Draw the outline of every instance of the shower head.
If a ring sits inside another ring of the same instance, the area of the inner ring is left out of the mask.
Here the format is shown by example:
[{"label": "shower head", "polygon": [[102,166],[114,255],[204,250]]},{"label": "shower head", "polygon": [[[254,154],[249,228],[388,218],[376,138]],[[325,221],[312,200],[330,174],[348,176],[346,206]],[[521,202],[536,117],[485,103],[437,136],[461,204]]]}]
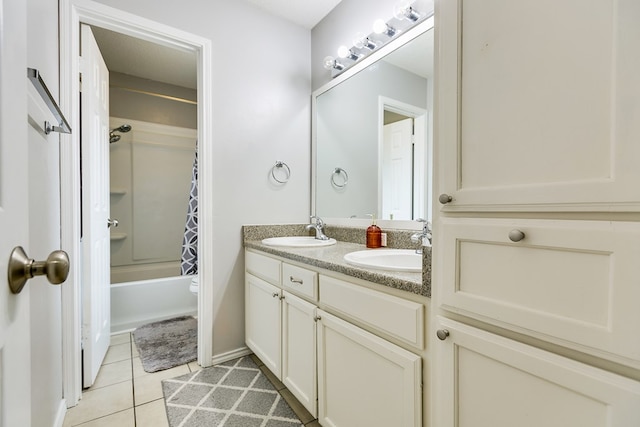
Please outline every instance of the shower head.
[{"label": "shower head", "polygon": [[120,127],[112,129],[109,134],[109,141],[110,143],[114,143],[120,140],[122,136],[114,134],[114,132],[118,132],[125,133],[129,132],[133,128],[128,124],[124,124],[120,126]]}]

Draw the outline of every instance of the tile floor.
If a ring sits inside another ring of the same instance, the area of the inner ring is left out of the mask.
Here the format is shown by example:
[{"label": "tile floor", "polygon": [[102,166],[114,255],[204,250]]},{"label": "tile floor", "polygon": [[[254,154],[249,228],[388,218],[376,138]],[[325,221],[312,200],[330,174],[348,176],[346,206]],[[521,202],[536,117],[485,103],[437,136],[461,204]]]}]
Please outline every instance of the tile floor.
[{"label": "tile floor", "polygon": [[[200,369],[199,365],[194,362],[154,373],[146,373],[143,369],[131,333],[111,336],[111,344],[93,387],[83,391],[83,396],[78,405],[68,410],[62,427],[82,426],[87,427],[168,427],[161,384],[162,379],[173,378]],[[306,427],[320,427],[319,423],[310,415],[285,387],[263,364],[257,357],[251,356],[296,413]]]}]

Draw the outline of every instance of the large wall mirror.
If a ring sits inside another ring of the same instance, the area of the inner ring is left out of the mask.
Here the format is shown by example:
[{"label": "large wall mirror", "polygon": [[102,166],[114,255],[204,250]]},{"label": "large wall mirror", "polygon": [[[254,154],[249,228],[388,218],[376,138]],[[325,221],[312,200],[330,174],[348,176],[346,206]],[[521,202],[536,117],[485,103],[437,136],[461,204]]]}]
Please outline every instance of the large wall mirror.
[{"label": "large wall mirror", "polygon": [[433,19],[429,19],[387,45],[379,52],[367,58],[313,94],[313,172],[312,211],[330,223],[359,225],[369,213],[382,220],[390,220],[393,228],[413,228],[415,218],[431,218],[431,168],[433,85]]}]

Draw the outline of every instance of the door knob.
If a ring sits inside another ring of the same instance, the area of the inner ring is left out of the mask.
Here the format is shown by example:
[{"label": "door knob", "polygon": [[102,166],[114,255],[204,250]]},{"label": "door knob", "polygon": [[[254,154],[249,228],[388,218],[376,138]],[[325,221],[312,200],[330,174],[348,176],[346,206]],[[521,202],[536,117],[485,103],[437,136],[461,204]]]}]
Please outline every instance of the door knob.
[{"label": "door knob", "polygon": [[46,261],[36,261],[28,257],[21,246],[17,246],[13,250],[10,256],[8,268],[8,280],[11,291],[15,294],[20,293],[29,278],[40,275],[45,275],[51,284],[60,284],[66,280],[69,272],[69,259],[67,253],[61,250],[53,251],[48,257]]},{"label": "door knob", "polygon": [[436,334],[439,340],[446,340],[449,336],[450,334],[448,330],[444,329],[439,329],[441,330],[437,330]]},{"label": "door knob", "polygon": [[439,197],[439,201],[441,204],[445,204],[449,203],[453,200],[452,196],[442,193]]},{"label": "door knob", "polygon": [[113,226],[114,228],[119,226],[119,222],[117,219],[113,219],[113,220],[109,218],[107,221],[107,227],[109,228]]}]

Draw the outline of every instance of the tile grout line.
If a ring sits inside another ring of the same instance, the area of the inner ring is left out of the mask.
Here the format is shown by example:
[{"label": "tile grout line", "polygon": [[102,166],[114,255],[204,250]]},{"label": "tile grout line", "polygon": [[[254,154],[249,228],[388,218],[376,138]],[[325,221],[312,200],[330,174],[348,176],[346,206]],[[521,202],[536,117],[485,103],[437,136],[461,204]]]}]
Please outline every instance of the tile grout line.
[{"label": "tile grout line", "polygon": [[131,379],[132,399],[133,409],[134,427],[137,427],[137,414],[136,409],[135,388],[134,374],[133,357],[133,346],[135,345],[133,341],[133,337],[132,333],[129,333],[130,353],[131,375]]}]

